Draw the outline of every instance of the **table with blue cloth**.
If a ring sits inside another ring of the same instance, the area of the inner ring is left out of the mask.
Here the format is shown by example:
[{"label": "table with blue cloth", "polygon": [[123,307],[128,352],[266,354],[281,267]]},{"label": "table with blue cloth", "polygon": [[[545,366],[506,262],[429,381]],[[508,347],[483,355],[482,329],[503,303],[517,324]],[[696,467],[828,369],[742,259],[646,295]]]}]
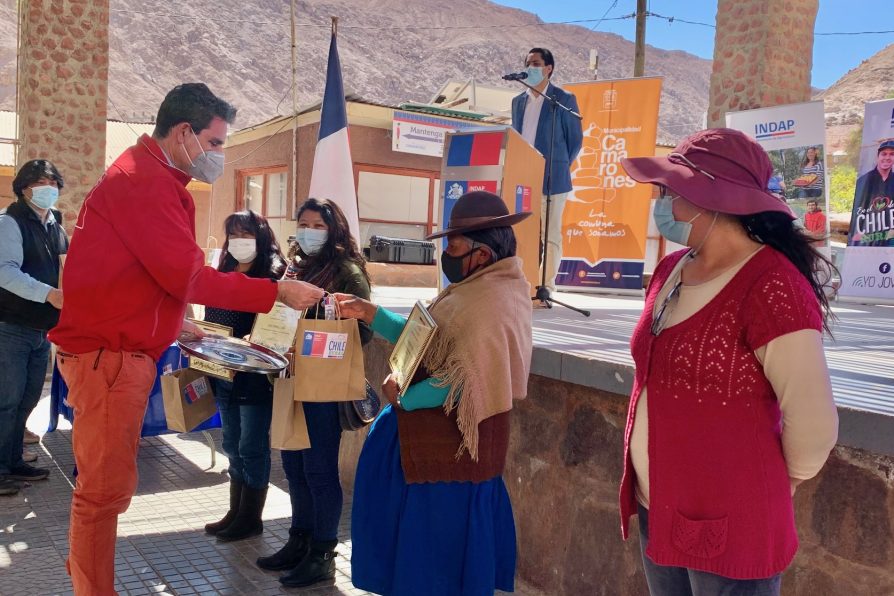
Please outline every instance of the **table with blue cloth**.
[{"label": "table with blue cloth", "polygon": [[[162,355],[157,362],[157,376],[150,393],[141,431],[141,437],[156,436],[175,432],[168,429],[165,416],[160,377],[166,373],[186,367],[188,363],[186,357],[181,354],[180,348],[173,343]],[[57,428],[59,414],[72,423],[74,415],[73,411],[66,402],[68,388],[54,361],[51,384],[50,418],[48,431],[53,431]],[[221,427],[220,415],[216,412],[213,416],[198,426],[192,431],[205,431],[209,429]],[[212,451],[212,468],[216,462],[214,446],[210,434],[204,432]]]}]

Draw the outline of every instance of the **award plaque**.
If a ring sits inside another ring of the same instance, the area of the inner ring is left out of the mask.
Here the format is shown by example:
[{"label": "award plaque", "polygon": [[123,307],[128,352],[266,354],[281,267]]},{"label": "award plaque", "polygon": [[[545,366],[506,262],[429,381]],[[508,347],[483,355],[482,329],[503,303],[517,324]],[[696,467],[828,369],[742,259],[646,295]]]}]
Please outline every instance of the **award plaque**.
[{"label": "award plaque", "polygon": [[192,357],[235,371],[257,373],[277,373],[282,370],[289,364],[285,357],[266,347],[236,338],[216,336],[207,336],[199,339],[182,340],[178,341],[179,346]]},{"label": "award plaque", "polygon": [[269,313],[262,313],[257,315],[249,338],[250,341],[271,349],[280,354],[286,354],[294,345],[300,312],[276,301]]},{"label": "award plaque", "polygon": [[400,396],[404,394],[411,382],[437,329],[437,325],[422,302],[418,301],[411,312],[404,328],[396,343],[389,360],[389,365],[393,375],[399,387]]}]

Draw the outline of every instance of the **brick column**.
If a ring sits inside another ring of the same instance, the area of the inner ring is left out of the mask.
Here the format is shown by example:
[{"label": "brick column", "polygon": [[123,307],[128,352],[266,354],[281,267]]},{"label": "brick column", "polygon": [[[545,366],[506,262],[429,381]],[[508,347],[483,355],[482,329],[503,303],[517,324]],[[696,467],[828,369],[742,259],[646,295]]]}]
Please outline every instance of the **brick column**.
[{"label": "brick column", "polygon": [[808,101],[811,94],[810,78],[812,63],[813,33],[819,0],[719,0],[717,9],[714,59],[711,80],[708,118],[709,126],[725,126],[725,112]]},{"label": "brick column", "polygon": [[20,46],[18,62],[18,129],[20,145],[17,157],[17,167],[31,159],[44,158],[53,162],[65,179],[65,188],[60,198],[59,209],[64,213],[66,228],[70,231],[85,196],[105,170],[106,127],[108,88],[108,54],[109,0],[23,0],[20,4]]}]

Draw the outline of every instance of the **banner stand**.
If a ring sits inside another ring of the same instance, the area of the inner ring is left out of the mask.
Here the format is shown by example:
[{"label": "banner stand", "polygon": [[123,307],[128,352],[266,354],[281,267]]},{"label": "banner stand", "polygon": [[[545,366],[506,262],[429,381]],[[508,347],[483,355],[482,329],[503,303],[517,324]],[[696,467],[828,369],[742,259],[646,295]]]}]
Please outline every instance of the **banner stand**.
[{"label": "banner stand", "polygon": [[566,85],[565,89],[575,95],[583,120],[583,146],[577,158],[571,165],[572,189],[566,200],[562,217],[563,256],[556,282],[559,291],[643,296],[643,281],[653,186],[646,184],[638,184],[626,175],[620,163],[623,158],[654,156],[662,77],[641,77],[628,79],[590,81]]}]

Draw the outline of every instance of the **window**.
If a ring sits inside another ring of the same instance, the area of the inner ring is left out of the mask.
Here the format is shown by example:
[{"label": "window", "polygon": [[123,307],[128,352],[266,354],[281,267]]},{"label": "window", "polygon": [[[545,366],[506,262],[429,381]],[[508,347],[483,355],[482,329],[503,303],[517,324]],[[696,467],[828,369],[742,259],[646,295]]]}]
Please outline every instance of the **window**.
[{"label": "window", "polygon": [[288,177],[286,166],[273,167],[254,170],[243,170],[237,172],[237,189],[236,210],[249,209],[261,214],[267,219],[281,247],[285,252],[288,237],[294,234],[294,225],[290,220],[294,208],[288,196]]},{"label": "window", "polygon": [[436,199],[439,180],[436,172],[364,165],[355,165],[355,172],[360,222],[361,246],[368,246],[370,237],[377,235],[420,240],[430,233],[437,222]]}]

